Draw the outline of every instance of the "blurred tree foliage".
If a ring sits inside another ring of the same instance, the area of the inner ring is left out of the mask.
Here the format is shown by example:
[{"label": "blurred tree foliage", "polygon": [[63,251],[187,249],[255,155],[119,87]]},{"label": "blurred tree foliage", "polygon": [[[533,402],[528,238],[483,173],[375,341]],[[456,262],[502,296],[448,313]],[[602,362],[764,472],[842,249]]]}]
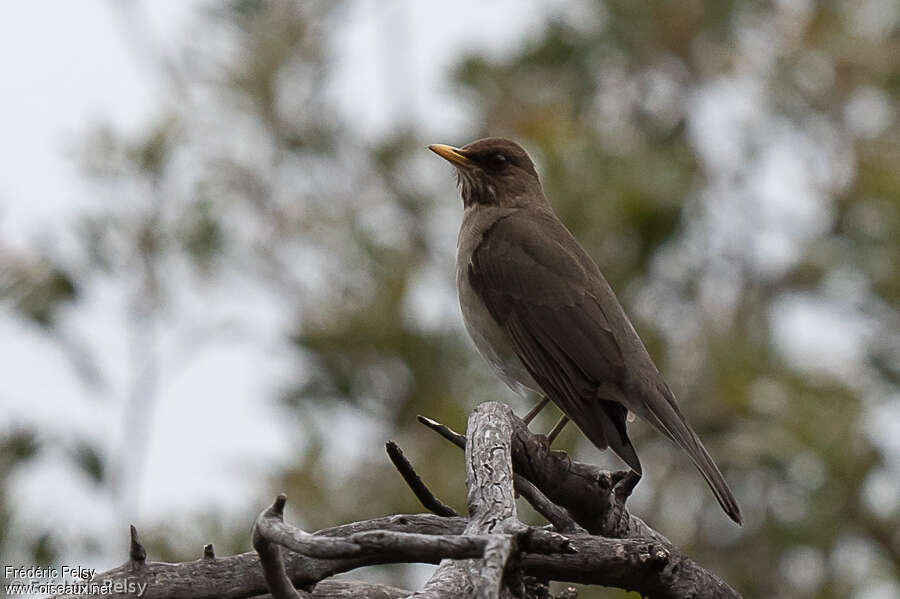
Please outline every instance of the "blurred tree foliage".
[{"label": "blurred tree foliage", "polygon": [[[391,512],[420,510],[377,446],[352,449],[353,460],[334,460],[334,446],[352,444],[336,424],[346,414],[398,441],[439,496],[458,506],[465,500],[460,454],[414,422],[420,412],[462,429],[469,408],[491,397],[515,400],[492,378],[465,340],[452,306],[453,232],[451,175],[421,149],[430,141],[462,143],[487,134],[516,137],[532,152],[557,211],[603,268],[696,427],[732,483],[748,520],[742,530],[730,526],[685,457],[639,423],[633,425],[647,475],[633,501],[636,512],[749,597],[849,597],[900,589],[900,467],[881,450],[873,423],[898,404],[900,137],[895,115],[900,97],[900,37],[897,12],[882,2],[576,2],[560,5],[541,31],[501,57],[462,56],[452,74],[454,86],[476,117],[457,139],[423,140],[413,124],[372,145],[361,144],[324,93],[333,67],[329,47],[341,23],[341,7],[330,4],[245,0],[215,5],[202,16],[159,119],[138,138],[99,129],[88,141],[81,161],[107,201],[81,224],[82,261],[60,267],[52,257],[4,257],[0,285],[6,306],[53,333],[55,313],[102,272],[129,285],[137,339],[145,338],[178,307],[171,298],[180,290],[244,279],[296,316],[284,335],[296,349],[297,379],[285,383],[280,402],[297,415],[298,456],[272,485],[301,500],[303,525],[310,529]],[[785,315],[794,306],[835,315],[859,350],[839,366],[797,355]],[[82,446],[72,461],[103,484],[116,485],[112,459]],[[231,548],[246,548],[246,522],[206,522],[201,533]],[[30,435],[5,438],[1,477],[39,451]],[[161,527],[153,536],[167,559],[194,558],[178,531]],[[570,429],[560,442],[585,459],[601,459]],[[152,392],[139,383],[128,401],[152,405]],[[37,531],[32,546],[48,560],[48,531]],[[619,596],[613,591],[591,589],[581,597]],[[422,305],[438,310],[439,318],[423,316]]]}]

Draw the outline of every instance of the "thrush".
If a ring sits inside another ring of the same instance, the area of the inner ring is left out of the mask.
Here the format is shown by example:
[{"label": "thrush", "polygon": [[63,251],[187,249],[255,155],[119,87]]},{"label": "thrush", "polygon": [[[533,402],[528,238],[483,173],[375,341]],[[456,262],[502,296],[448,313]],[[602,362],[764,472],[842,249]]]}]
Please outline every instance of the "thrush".
[{"label": "thrush", "polygon": [[629,411],[637,414],[687,453],[730,518],[740,525],[741,511],[721,472],[686,419],[614,293],[597,266],[556,215],[544,193],[533,162],[517,143],[503,138],[485,138],[459,148],[437,144],[427,147],[455,166],[464,210],[458,241],[456,284],[465,327],[479,352],[508,386],[519,392],[532,390],[551,400],[600,449],[610,448],[638,475],[642,474],[641,464],[626,430]]}]

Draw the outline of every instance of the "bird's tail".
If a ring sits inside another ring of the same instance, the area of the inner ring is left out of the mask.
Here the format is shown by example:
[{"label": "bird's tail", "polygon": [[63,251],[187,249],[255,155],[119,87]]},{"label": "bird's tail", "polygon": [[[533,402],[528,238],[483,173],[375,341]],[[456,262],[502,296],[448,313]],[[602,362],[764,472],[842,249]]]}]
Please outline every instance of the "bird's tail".
[{"label": "bird's tail", "polygon": [[675,403],[671,392],[666,387],[663,393],[666,397],[663,403],[656,401],[648,405],[649,410],[648,419],[651,423],[686,452],[710,487],[718,502],[729,517],[737,524],[742,524],[742,516],[739,506],[724,477],[697,435],[690,426]]},{"label": "bird's tail", "polygon": [[742,524],[742,517],[740,508],[723,475],[694,431],[688,428],[691,438],[690,442],[685,444],[679,443],[685,450],[712,490],[720,505],[729,517],[737,524]]}]

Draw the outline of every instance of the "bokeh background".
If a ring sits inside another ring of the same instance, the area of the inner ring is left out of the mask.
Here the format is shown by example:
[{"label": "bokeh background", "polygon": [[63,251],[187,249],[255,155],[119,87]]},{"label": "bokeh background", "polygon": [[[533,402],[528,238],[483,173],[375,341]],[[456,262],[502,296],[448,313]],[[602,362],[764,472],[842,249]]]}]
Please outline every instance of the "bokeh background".
[{"label": "bokeh background", "polygon": [[[900,596],[900,126],[900,5],[895,0],[659,1],[336,2],[123,0],[11,3],[0,26],[2,165],[0,180],[0,564],[76,564],[107,569],[125,560],[128,523],[136,523],[154,560],[193,560],[208,541],[222,554],[249,550],[249,526],[279,490],[289,493],[289,518],[309,530],[389,513],[421,510],[384,455],[383,442],[395,438],[439,497],[459,508],[465,504],[462,453],[415,423],[420,412],[462,431],[468,411],[484,400],[509,400],[520,413],[529,407],[495,380],[462,331],[453,285],[455,238],[461,211],[451,168],[423,148],[429,142],[460,145],[487,134],[513,137],[531,151],[556,210],[602,267],[695,427],[726,473],[747,517],[743,529],[730,525],[685,456],[639,421],[631,426],[647,473],[631,502],[632,510],[751,598],[891,598]],[[427,565],[356,571],[350,575],[413,587],[429,576]],[[580,459],[620,467],[569,427],[558,443]],[[621,597],[621,591],[582,588],[582,597]],[[548,430],[556,416],[549,408],[535,426]]]}]

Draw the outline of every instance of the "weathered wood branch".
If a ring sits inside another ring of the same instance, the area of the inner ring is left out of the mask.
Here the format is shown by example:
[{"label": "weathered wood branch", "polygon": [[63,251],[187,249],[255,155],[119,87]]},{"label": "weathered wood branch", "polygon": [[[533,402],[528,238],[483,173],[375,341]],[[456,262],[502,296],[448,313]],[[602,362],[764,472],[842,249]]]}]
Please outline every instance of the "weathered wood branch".
[{"label": "weathered wood branch", "polygon": [[[470,417],[467,428],[470,440],[466,444],[466,464],[467,502],[469,518],[463,535],[492,535],[481,560],[457,561],[443,561],[422,592],[412,595],[421,599],[434,599],[458,597],[475,597],[479,599],[492,599],[500,597],[507,563],[518,547],[519,537],[525,534],[526,527],[517,519],[511,451],[512,421],[500,412],[507,407],[497,403],[487,403],[477,407]],[[516,588],[515,595],[522,596],[524,589]]]},{"label": "weathered wood branch", "polygon": [[[236,555],[218,558],[203,557],[194,561],[174,563],[129,560],[121,566],[95,576],[92,582],[99,585],[105,583],[148,583],[143,599],[244,599],[268,594],[257,552],[248,552]],[[347,524],[318,531],[316,535],[327,537],[349,537],[359,532],[384,530],[424,534],[460,534],[467,523],[464,518],[443,518],[428,514],[396,515]],[[300,588],[307,587],[321,581],[313,591],[313,599],[329,596],[320,594],[332,589],[325,579],[339,573],[365,566],[391,562],[387,556],[370,555],[360,558],[325,559],[311,558],[288,551],[283,556],[285,569],[294,586]],[[106,595],[118,599],[133,598],[135,593],[124,590]],[[56,596],[68,599],[88,599],[96,594],[85,593]],[[353,596],[363,598],[370,595],[359,594]],[[372,598],[381,596],[373,593]]]},{"label": "weathered wood branch", "polygon": [[[514,467],[518,477],[522,477],[540,490],[552,504],[565,511],[557,511],[555,516],[563,521],[572,520],[584,530],[597,535],[616,538],[626,537],[647,538],[669,543],[665,537],[628,512],[626,502],[640,478],[630,471],[608,472],[593,465],[574,461],[564,451],[551,451],[545,437],[531,433],[523,421],[510,412],[509,416],[513,425],[512,444]],[[419,421],[459,447],[466,448],[466,437],[431,419],[419,416]]]},{"label": "weathered wood branch", "polygon": [[[293,540],[290,530],[286,530],[283,518],[286,495],[281,493],[272,505],[258,517],[253,529],[251,540],[254,548],[259,556],[264,579],[273,599],[309,599],[310,593],[295,589],[288,576],[281,554],[281,545],[290,546],[282,541],[289,541]],[[328,548],[335,539],[322,537],[323,545]]]},{"label": "weathered wood branch", "polygon": [[[562,578],[558,568],[528,568],[530,558],[522,558],[527,572],[540,578],[611,586],[638,591],[647,596],[676,599],[684,597],[736,598],[741,596],[720,579],[685,556],[662,535],[628,512],[626,502],[639,479],[633,472],[606,472],[592,465],[574,461],[564,452],[551,450],[544,437],[531,433],[523,421],[512,414],[507,406],[498,406],[512,425],[512,458],[516,472],[525,481],[518,481],[517,488],[527,488],[526,482],[533,484],[557,509],[570,516],[560,520],[579,555],[577,559],[569,555],[558,563],[580,563],[580,572],[570,571]],[[456,445],[467,449],[468,465],[468,442],[466,437],[433,420],[420,417],[421,422]],[[591,535],[584,536],[573,534],[569,518],[582,530],[587,530]],[[603,568],[599,578],[593,568]],[[584,549],[589,555],[580,555]]]},{"label": "weathered wood branch", "polygon": [[[532,505],[535,510],[546,518],[559,532],[585,531],[568,513],[565,509],[554,504],[534,485],[520,474],[515,473],[515,490]],[[466,437],[454,431],[448,427],[432,419],[420,415],[417,420],[463,450],[466,446]],[[523,426],[525,422],[520,420]]]},{"label": "weathered wood branch", "polygon": [[386,446],[386,452],[394,465],[414,494],[426,509],[439,516],[451,517],[459,515],[456,511],[439,500],[428,488],[415,471],[411,463],[407,460],[399,446],[394,441],[387,441]]},{"label": "weathered wood branch", "polygon": [[[331,528],[310,534],[283,521],[284,496],[258,517],[253,536],[254,552],[217,559],[209,545],[197,561],[174,564],[150,562],[133,529],[129,562],[97,576],[92,582],[147,583],[143,597],[179,599],[240,599],[271,594],[276,599],[351,597],[389,599],[396,597],[535,597],[531,590],[550,580],[580,582],[635,590],[646,596],[667,599],[739,598],[732,588],[682,554],[666,538],[626,511],[625,503],[638,479],[628,473],[611,473],[571,460],[566,454],[550,450],[543,435],[535,435],[503,404],[490,403],[480,406],[470,417],[465,437],[436,422],[422,419],[427,425],[466,450],[468,517],[441,517],[427,514],[388,516]],[[400,562],[441,563],[426,587],[414,594],[393,587],[324,579],[363,566]],[[432,495],[396,446],[391,458],[422,502],[436,511],[450,510]],[[527,527],[516,518],[516,491],[551,522],[551,528]],[[116,597],[134,597],[125,585]],[[59,597],[88,599],[91,593]]]}]

